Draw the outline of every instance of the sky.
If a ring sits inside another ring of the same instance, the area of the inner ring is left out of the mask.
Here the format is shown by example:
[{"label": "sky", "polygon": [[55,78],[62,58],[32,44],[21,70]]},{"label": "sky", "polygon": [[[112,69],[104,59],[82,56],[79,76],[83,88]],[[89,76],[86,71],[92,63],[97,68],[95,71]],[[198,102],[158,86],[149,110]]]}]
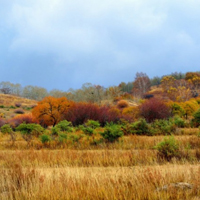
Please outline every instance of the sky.
[{"label": "sky", "polygon": [[0,0],[0,81],[8,81],[12,83],[19,83],[23,86],[29,85],[43,87],[49,90],[56,89],[66,91],[71,88],[76,89],[80,88],[85,83],[90,83],[106,87],[119,85],[119,83],[133,81],[137,72],[144,72],[151,78],[177,72],[200,71],[200,0],[105,0],[4,0]]}]

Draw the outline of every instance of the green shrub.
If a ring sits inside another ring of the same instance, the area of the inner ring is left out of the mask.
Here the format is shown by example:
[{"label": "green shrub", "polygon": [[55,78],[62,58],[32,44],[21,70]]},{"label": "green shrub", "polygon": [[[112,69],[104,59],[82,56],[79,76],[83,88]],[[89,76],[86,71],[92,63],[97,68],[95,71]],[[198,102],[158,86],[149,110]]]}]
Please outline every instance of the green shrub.
[{"label": "green shrub", "polygon": [[174,157],[180,156],[179,155],[179,145],[177,141],[175,140],[174,136],[170,136],[167,138],[163,138],[165,139],[154,147],[154,148],[158,150],[158,156],[165,159],[169,161]]},{"label": "green shrub", "polygon": [[16,140],[16,134],[15,133],[9,124],[6,124],[1,127],[1,132],[4,134],[9,134],[10,136],[10,141],[12,141],[13,146],[14,144],[14,143]]},{"label": "green shrub", "polygon": [[52,137],[53,136],[58,136],[60,132],[60,129],[56,126],[54,126],[51,130]]},{"label": "green shrub", "polygon": [[176,128],[176,127],[173,123],[172,121],[168,120],[156,120],[151,124],[150,133],[151,131],[151,135],[162,135],[162,134],[166,135],[170,135],[175,132]]},{"label": "green shrub", "polygon": [[72,123],[66,120],[62,120],[64,121],[61,121],[51,129],[52,136],[58,136],[60,133],[65,131],[66,132],[72,132],[73,130]]},{"label": "green shrub", "polygon": [[85,127],[83,130],[86,135],[90,135],[90,136],[94,133],[94,129],[90,127]]},{"label": "green shrub", "polygon": [[100,133],[102,135],[106,142],[110,142],[112,143],[116,141],[121,137],[123,136],[123,131],[122,131],[120,126],[116,124],[107,124],[105,127],[104,131]]},{"label": "green shrub", "polygon": [[59,143],[63,143],[67,141],[67,134],[65,133],[60,133],[58,139]]},{"label": "green shrub", "polygon": [[95,130],[91,127],[87,127],[86,125],[79,125],[78,128],[78,130],[82,130],[84,133],[84,134],[92,136],[90,135],[93,135],[94,131]]},{"label": "green shrub", "polygon": [[89,128],[95,129],[99,127],[100,127],[100,123],[97,121],[92,120],[88,120],[85,124],[86,127],[91,127]]},{"label": "green shrub", "polygon": [[130,125],[130,133],[132,134],[143,135],[147,134],[148,136],[149,132],[149,128],[148,124],[145,119],[141,118],[143,119],[139,119],[141,120],[135,122]]},{"label": "green shrub", "polygon": [[1,132],[4,134],[10,134],[12,131],[13,133],[13,131],[10,125],[8,124],[6,124],[1,127]]},{"label": "green shrub", "polygon": [[26,140],[28,144],[29,144],[32,139],[33,135],[34,136],[38,137],[44,130],[44,128],[38,124],[33,124],[35,123],[29,124],[27,124],[23,123],[19,125],[16,129],[17,132],[18,130],[21,134],[24,140]]},{"label": "green shrub", "polygon": [[200,126],[200,109],[199,109],[193,114],[193,118],[191,124],[192,122],[192,126],[196,127]]},{"label": "green shrub", "polygon": [[46,144],[50,142],[51,140],[50,136],[45,134],[42,134],[40,137],[41,142],[44,144]]},{"label": "green shrub", "polygon": [[70,134],[68,138],[69,138],[69,141],[70,139],[73,143],[74,144],[75,143],[79,143],[79,141],[84,135],[83,134],[79,135],[75,134]]},{"label": "green shrub", "polygon": [[175,117],[174,118],[174,123],[177,127],[182,128],[184,128],[186,124],[185,122],[186,121],[181,118],[177,116]]},{"label": "green shrub", "polygon": [[64,121],[60,121],[55,127],[59,129],[60,129],[60,131],[72,132],[73,131],[72,124],[72,123],[66,120],[62,120]]}]

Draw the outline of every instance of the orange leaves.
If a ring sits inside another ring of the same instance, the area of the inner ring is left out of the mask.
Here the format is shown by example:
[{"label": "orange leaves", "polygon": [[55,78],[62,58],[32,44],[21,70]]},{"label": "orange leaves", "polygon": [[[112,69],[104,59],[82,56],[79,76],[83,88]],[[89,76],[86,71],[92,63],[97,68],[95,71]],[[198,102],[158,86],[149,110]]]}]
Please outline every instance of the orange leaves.
[{"label": "orange leaves", "polygon": [[36,117],[43,126],[55,125],[64,118],[62,117],[73,104],[70,100],[69,102],[66,97],[57,98],[48,96],[50,97],[46,97],[41,101],[38,104],[33,110],[32,113],[34,117]]}]

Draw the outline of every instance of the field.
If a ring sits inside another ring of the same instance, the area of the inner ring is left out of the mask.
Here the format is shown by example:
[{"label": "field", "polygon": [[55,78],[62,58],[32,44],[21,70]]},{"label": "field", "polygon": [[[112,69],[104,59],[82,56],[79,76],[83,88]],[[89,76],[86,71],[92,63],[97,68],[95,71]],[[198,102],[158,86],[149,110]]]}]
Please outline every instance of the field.
[{"label": "field", "polygon": [[[158,157],[157,152],[153,147],[158,143],[163,140],[164,136],[126,136],[119,141],[112,144],[103,144],[95,146],[88,146],[82,143],[74,145],[68,144],[59,147],[49,146],[47,147],[39,146],[39,141],[34,140],[28,148],[26,144],[19,136],[14,146],[10,146],[8,142],[8,136],[2,134],[0,140],[1,144],[0,157],[0,199],[59,199],[98,199],[96,200],[105,199],[134,199],[138,200],[147,199],[191,199],[195,200],[200,199],[200,167],[199,163],[200,157],[200,138],[195,134],[197,130],[193,130],[193,134],[189,136],[189,130],[186,130],[184,135],[175,136],[175,139],[180,143],[182,150],[181,158],[174,158],[169,162]],[[188,184],[190,186],[174,186],[173,184],[179,183]]]},{"label": "field", "polygon": [[[200,200],[200,145],[199,128],[177,128],[174,134],[174,138],[179,144],[179,150],[178,155],[168,160],[160,156],[155,146],[166,138],[163,134],[159,135],[149,136],[129,134],[120,138],[119,141],[94,143],[95,139],[99,139],[98,137],[103,128],[100,127],[94,130],[94,135],[82,134],[81,130],[74,129],[73,133],[66,133],[69,139],[63,142],[51,140],[51,142],[43,143],[39,136],[35,137],[28,143],[24,140],[21,133],[16,131],[16,140],[13,144],[9,134],[0,133],[0,199],[7,200],[76,200],[82,199],[87,200],[173,200]],[[27,99],[20,98],[9,95],[1,95],[0,113],[5,119],[9,119],[15,116],[21,115],[16,112],[20,109],[25,113],[29,113],[32,108],[38,102]],[[51,127],[44,132],[48,135],[51,135]],[[85,135],[77,140],[76,136]]]}]

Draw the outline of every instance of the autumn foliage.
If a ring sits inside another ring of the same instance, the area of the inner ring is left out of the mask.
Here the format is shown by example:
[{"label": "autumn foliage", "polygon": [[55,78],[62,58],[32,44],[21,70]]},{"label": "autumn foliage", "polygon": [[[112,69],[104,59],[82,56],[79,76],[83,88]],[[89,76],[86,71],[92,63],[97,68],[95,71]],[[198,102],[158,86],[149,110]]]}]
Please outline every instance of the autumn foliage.
[{"label": "autumn foliage", "polygon": [[25,114],[17,115],[9,120],[8,121],[9,124],[14,128],[15,128],[21,124],[24,123],[28,124],[32,123],[36,123],[38,122],[36,118],[35,119],[31,113],[27,114]]},{"label": "autumn foliage", "polygon": [[64,119],[64,115],[73,104],[71,101],[70,101],[65,97],[58,98],[52,97],[48,96],[50,97],[46,97],[41,101],[38,104],[33,110],[32,113],[34,117],[38,119],[39,123],[43,126],[48,126],[52,125],[54,126],[59,122]]},{"label": "autumn foliage", "polygon": [[165,119],[169,118],[171,114],[170,109],[170,107],[164,102],[160,99],[154,98],[150,98],[152,99],[147,100],[143,103],[142,104],[139,109],[140,109],[140,113],[141,117],[145,118],[148,121],[146,122],[151,122],[155,120],[156,119]]},{"label": "autumn foliage", "polygon": [[75,103],[75,104],[69,108],[67,112],[66,111],[64,117],[67,121],[71,121],[75,127],[76,126],[82,124],[84,124],[86,121],[91,120],[99,121],[103,127],[106,123],[107,122],[115,122],[119,121],[120,117],[120,111],[116,108],[112,108],[108,106],[100,106],[96,104],[83,102]]}]

